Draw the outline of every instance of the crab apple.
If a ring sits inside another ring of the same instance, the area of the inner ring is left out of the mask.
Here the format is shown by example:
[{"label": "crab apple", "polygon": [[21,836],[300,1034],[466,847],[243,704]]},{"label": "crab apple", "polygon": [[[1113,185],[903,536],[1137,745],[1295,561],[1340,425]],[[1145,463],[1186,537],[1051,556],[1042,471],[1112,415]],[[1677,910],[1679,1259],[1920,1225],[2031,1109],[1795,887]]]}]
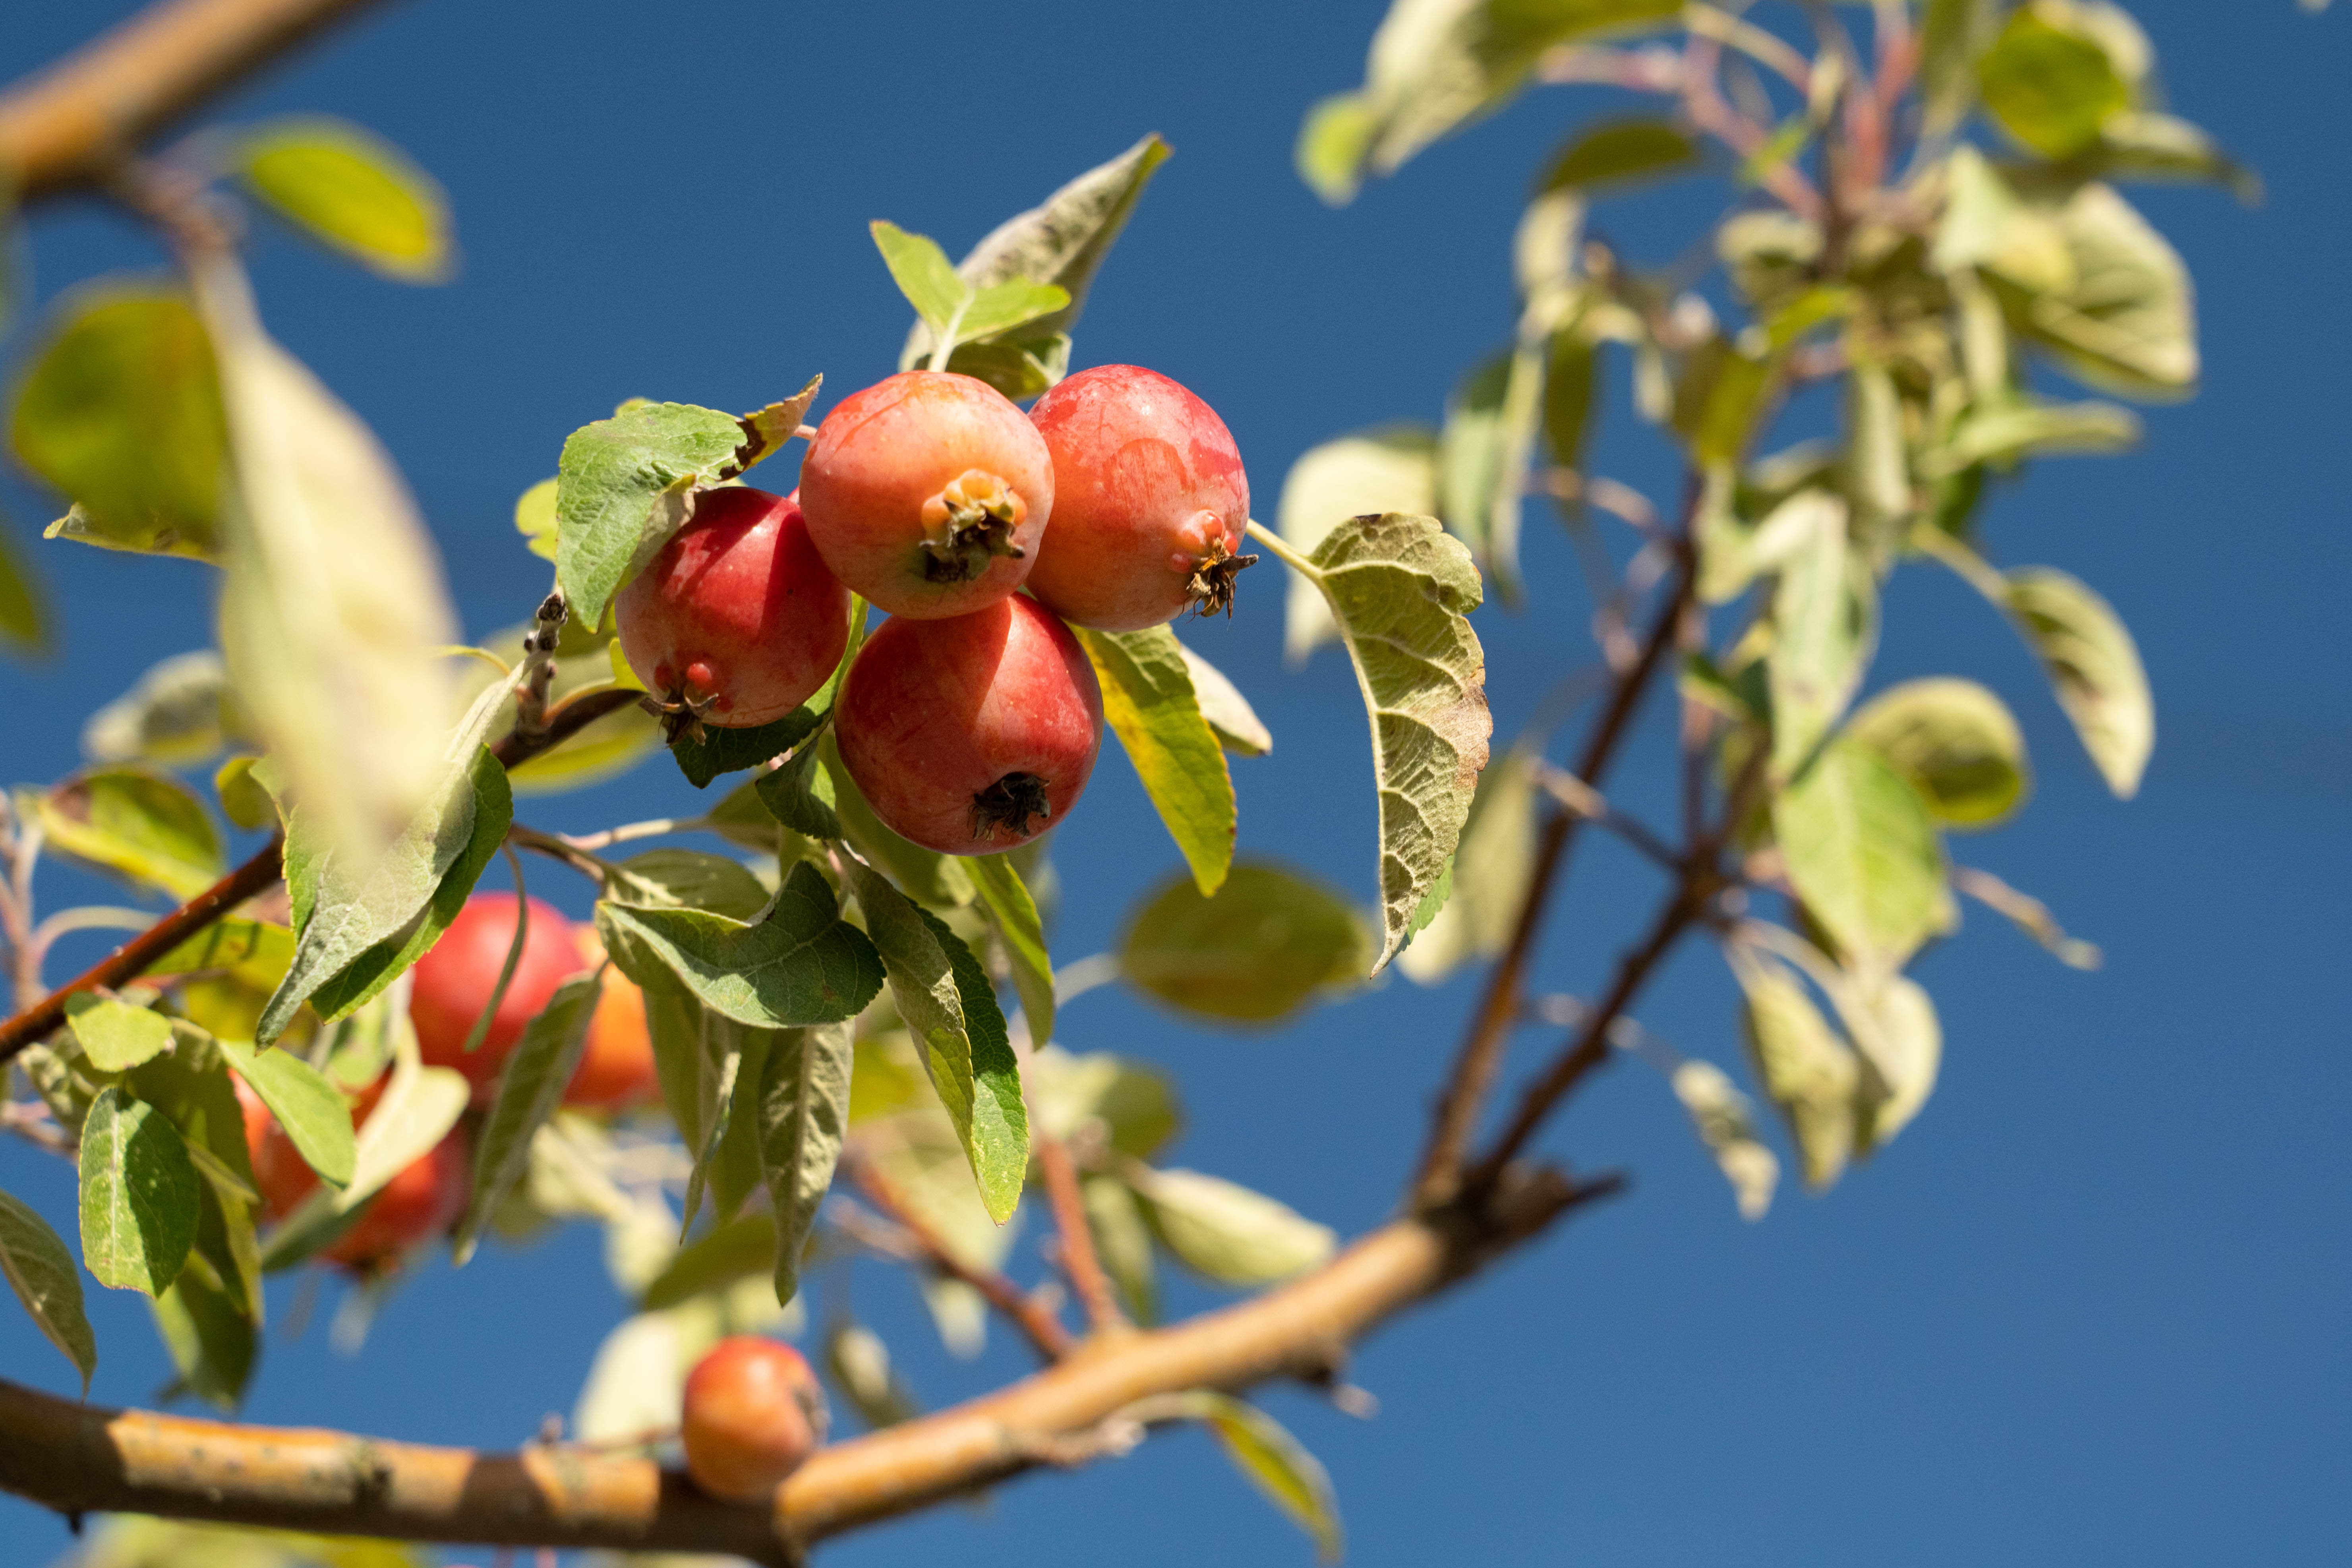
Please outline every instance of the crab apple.
[{"label": "crab apple", "polygon": [[1059,383],[1036,403],[1031,416],[1052,455],[1056,487],[1053,524],[1026,584],[1039,600],[1071,623],[1108,630],[1135,630],[1165,623],[1186,612],[1231,611],[1235,574],[1257,558],[1238,553],[1250,514],[1248,485],[1240,455],[1225,425],[1200,397],[1169,377],[1132,365],[1107,365],[1083,371]]},{"label": "crab apple", "polygon": [[723,1339],[699,1360],[684,1382],[681,1435],[688,1473],[704,1492],[726,1501],[763,1501],[824,1441],[828,1418],[820,1385],[803,1355],[789,1346],[762,1337],[739,1336]]},{"label": "crab apple", "polygon": [[1015,847],[1061,820],[1081,795],[1097,756],[1104,720],[1095,671],[1072,634],[1055,616],[1029,597],[1016,595],[969,616],[945,620],[889,619],[870,637],[853,664],[835,712],[842,762],[877,816],[900,836],[941,853],[980,856]]},{"label": "crab apple", "polygon": [[562,982],[590,966],[581,952],[572,923],[541,900],[530,899],[528,933],[512,979],[478,1049],[466,1053],[464,1043],[493,994],[513,937],[518,901],[510,892],[475,895],[415,967],[410,1012],[424,1062],[459,1070],[473,1087],[476,1104],[487,1104],[494,1093],[500,1069],[530,1021],[542,1012]]},{"label": "crab apple", "polygon": [[[436,1146],[402,1169],[377,1193],[358,1222],[320,1255],[356,1272],[373,1271],[414,1246],[454,1224],[463,1209],[470,1186],[467,1138],[461,1128],[453,1130]],[[265,1211],[272,1220],[284,1220],[319,1188],[318,1177],[261,1101],[240,1080],[236,1085],[249,1157]],[[389,1075],[362,1089],[352,1107],[355,1124],[363,1126],[383,1095]]]},{"label": "crab apple", "polygon": [[829,678],[846,647],[849,595],[813,544],[797,500],[741,487],[723,487],[701,494],[692,519],[622,591],[615,601],[616,626],[625,655],[663,711],[670,738],[698,726],[749,727],[770,723],[799,707]]},{"label": "crab apple", "polygon": [[1037,430],[1014,405],[985,383],[960,374],[915,370],[895,375],[849,396],[825,417],[804,460],[800,494],[815,546],[840,581],[893,616],[929,620],[969,614],[1011,595],[1029,574],[1055,500],[1054,464]]},{"label": "crab apple", "polygon": [[[660,1089],[643,992],[616,969],[607,969],[589,1025],[581,1061],[562,1096],[563,1105],[616,1112],[634,1110],[659,1100]],[[593,931],[582,930],[579,941],[584,959],[592,966],[604,961],[603,948]]]}]

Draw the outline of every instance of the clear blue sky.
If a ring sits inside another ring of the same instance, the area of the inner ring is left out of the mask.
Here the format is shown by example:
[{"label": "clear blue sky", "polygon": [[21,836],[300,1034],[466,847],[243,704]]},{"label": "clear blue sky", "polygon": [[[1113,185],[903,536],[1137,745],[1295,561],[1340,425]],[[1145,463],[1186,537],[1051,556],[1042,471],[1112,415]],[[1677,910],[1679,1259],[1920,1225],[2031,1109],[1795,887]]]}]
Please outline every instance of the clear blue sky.
[{"label": "clear blue sky", "polygon": [[[2346,872],[2352,868],[2352,708],[2343,674],[2352,148],[2342,134],[2352,15],[2173,0],[2141,5],[2175,102],[2263,172],[2270,201],[2252,212],[2204,190],[2136,191],[2199,279],[2207,379],[2195,402],[2150,411],[2143,453],[2046,466],[1987,514],[1996,557],[2063,565],[2105,591],[2137,632],[2158,695],[2160,739],[2139,800],[2108,800],[2011,634],[1956,582],[1918,568],[1897,578],[1879,680],[1946,670],[1987,679],[2024,718],[2039,785],[2022,823],[1958,851],[2042,897],[2109,956],[2097,974],[2065,971],[1982,910],[1919,967],[1948,1031],[1943,1083],[1918,1123],[1823,1200],[1786,1189],[1768,1221],[1746,1226],[1658,1079],[1628,1062],[1586,1095],[1548,1142],[1580,1166],[1630,1168],[1634,1193],[1367,1345],[1354,1373],[1384,1405],[1369,1426],[1282,1391],[1269,1403],[1330,1465],[1363,1566],[1443,1561],[1631,1564],[2340,1563],[2352,1554],[2352,1388]],[[971,5],[482,7],[427,0],[385,8],[232,101],[226,116],[328,110],[377,127],[436,172],[454,195],[466,269],[440,290],[383,284],[266,232],[253,261],[268,322],[383,435],[431,515],[470,632],[520,619],[546,580],[508,525],[513,496],[551,469],[562,435],[633,394],[749,408],[824,370],[837,395],[888,371],[906,320],[864,229],[884,216],[959,248],[1073,173],[1157,129],[1177,148],[1113,260],[1078,335],[1079,360],[1150,363],[1204,394],[1236,431],[1268,514],[1287,464],[1324,436],[1394,416],[1433,416],[1457,371],[1507,331],[1509,227],[1536,161],[1601,96],[1553,90],[1431,153],[1341,213],[1322,209],[1287,168],[1299,111],[1357,78],[1376,6]],[[1271,1037],[1201,1034],[1108,993],[1071,1007],[1065,1040],[1150,1058],[1181,1076],[1193,1112],[1179,1159],[1253,1184],[1351,1233],[1386,1216],[1467,996],[1399,984]],[[418,1439],[509,1446],[572,1402],[592,1347],[624,1310],[586,1235],[427,1273],[393,1303],[358,1359],[273,1337],[250,1415]],[[1192,1436],[1078,1476],[1045,1478],[832,1549],[834,1562],[1303,1563],[1309,1549]],[[1259,580],[1201,644],[1251,695],[1278,738],[1273,761],[1238,763],[1243,847],[1290,857],[1369,898],[1372,830],[1360,718],[1337,656],[1286,672],[1275,584]],[[205,574],[58,545],[39,550],[65,605],[68,664],[2,667],[7,781],[47,781],[74,765],[79,719],[156,658],[207,641]],[[1122,762],[1109,763],[1056,849],[1070,889],[1056,950],[1090,952],[1175,858]],[[1547,986],[1589,988],[1655,893],[1651,872],[1591,841],[1542,955]],[[1506,734],[1553,674],[1586,658],[1579,600],[1480,624]],[[936,1404],[1020,1370],[1002,1335],[977,1368],[948,1360],[901,1282],[869,1270],[857,1300]],[[1734,1062],[1731,987],[1712,954],[1690,950],[1640,1011],[1684,1051]],[[78,207],[32,224],[38,290],[156,257],[124,219]],[[140,1302],[94,1287],[103,1401],[143,1402],[164,1374]],[[535,823],[569,830],[672,811],[689,792],[663,764],[613,788],[529,805]],[[15,9],[0,53],[7,75],[44,61],[131,8],[64,0]],[[1661,495],[1675,475],[1618,394],[1605,416],[1601,466]],[[1669,256],[1705,209],[1675,200],[1605,216],[1630,248]],[[16,1145],[0,1149],[0,1184],[68,1220],[70,1173]],[[67,1540],[48,1515],[0,1500],[0,1565],[45,1563]],[[14,1310],[0,1311],[0,1368],[60,1388],[64,1367]],[[1665,787],[1655,714],[1618,797]],[[11,479],[0,498],[23,531],[48,519],[47,500]],[[1572,563],[1538,524],[1530,570],[1564,584]]]}]

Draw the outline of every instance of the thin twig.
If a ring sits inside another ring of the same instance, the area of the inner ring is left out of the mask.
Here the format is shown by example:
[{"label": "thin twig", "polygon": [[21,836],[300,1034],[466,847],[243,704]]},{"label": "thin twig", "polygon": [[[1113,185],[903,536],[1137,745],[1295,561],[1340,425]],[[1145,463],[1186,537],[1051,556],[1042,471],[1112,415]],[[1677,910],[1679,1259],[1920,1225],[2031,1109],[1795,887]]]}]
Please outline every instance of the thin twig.
[{"label": "thin twig", "polygon": [[1045,1182],[1057,1231],[1060,1264],[1096,1334],[1115,1332],[1128,1326],[1099,1258],[1086,1212],[1076,1169],[1066,1142],[1040,1126],[1033,1134],[1032,1148]]},{"label": "thin twig", "polygon": [[938,1273],[969,1285],[1025,1335],[1042,1358],[1052,1363],[1068,1355],[1074,1344],[1065,1325],[999,1271],[973,1267],[953,1251],[938,1233],[911,1210],[887,1178],[862,1153],[845,1152],[840,1167],[867,1200],[919,1246],[924,1261]]}]

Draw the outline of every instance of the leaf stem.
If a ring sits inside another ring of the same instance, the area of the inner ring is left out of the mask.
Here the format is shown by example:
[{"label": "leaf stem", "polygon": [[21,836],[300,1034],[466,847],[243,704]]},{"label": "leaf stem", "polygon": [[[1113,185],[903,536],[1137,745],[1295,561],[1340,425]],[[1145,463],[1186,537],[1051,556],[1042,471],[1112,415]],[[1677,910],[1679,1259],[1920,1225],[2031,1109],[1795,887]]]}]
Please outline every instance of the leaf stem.
[{"label": "leaf stem", "polygon": [[1248,536],[1264,545],[1292,569],[1312,579],[1320,581],[1322,574],[1307,557],[1286,542],[1273,530],[1253,519],[1248,521],[1246,530]]}]

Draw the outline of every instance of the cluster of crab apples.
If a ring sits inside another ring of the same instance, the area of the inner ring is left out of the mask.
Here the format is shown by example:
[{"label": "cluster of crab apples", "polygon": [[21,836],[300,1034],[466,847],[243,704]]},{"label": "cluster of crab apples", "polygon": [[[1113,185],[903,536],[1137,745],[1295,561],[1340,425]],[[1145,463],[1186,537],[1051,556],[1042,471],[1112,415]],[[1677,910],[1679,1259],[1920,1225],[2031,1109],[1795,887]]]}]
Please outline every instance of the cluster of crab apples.
[{"label": "cluster of crab apples", "polygon": [[1098,750],[1104,712],[1093,667],[1068,626],[1129,632],[1231,605],[1250,500],[1243,463],[1226,426],[1204,402],[1172,380],[1143,368],[1111,364],[1068,376],[1025,413],[984,382],[948,372],[902,372],[845,399],[819,427],[791,496],[727,486],[700,495],[693,517],[617,597],[620,646],[672,732],[765,725],[789,714],[822,689],[847,650],[853,592],[889,616],[852,661],[832,719],[843,763],[878,818],[903,837],[941,853],[979,856],[1016,847],[1063,819],[1084,789]]}]

